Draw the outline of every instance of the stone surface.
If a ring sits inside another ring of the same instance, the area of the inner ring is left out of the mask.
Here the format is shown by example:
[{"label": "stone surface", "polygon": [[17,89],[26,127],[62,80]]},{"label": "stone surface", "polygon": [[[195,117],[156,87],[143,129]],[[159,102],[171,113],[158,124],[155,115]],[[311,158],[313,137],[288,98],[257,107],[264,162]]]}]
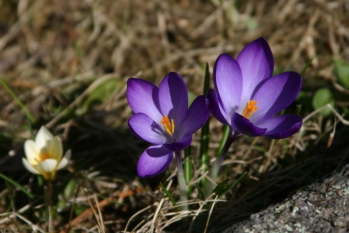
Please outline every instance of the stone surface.
[{"label": "stone surface", "polygon": [[336,171],[329,175],[299,191],[282,203],[270,206],[266,209],[250,216],[250,220],[246,220],[236,224],[225,230],[224,233],[254,232],[281,232],[319,232],[323,233],[330,232],[349,232],[349,165],[345,165],[341,170]]}]

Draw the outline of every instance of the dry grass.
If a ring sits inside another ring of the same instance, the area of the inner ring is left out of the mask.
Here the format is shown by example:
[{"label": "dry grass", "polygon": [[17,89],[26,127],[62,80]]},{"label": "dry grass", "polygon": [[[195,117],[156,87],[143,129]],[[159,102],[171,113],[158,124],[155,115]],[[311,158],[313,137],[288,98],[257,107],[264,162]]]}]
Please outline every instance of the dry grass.
[{"label": "dry grass", "polygon": [[[287,140],[271,141],[267,139],[242,137],[231,148],[220,179],[227,177],[235,179],[245,171],[249,177],[220,201],[228,201],[230,208],[218,200],[211,215],[204,205],[205,201],[198,201],[195,191],[191,203],[192,211],[179,213],[159,189],[159,181],[165,182],[176,197],[176,183],[172,184],[172,179],[165,180],[174,170],[174,166],[163,176],[153,179],[141,180],[136,177],[135,166],[139,155],[146,145],[130,133],[127,128],[127,120],[132,113],[125,98],[125,83],[128,77],[140,77],[157,83],[170,71],[176,71],[183,76],[191,92],[197,95],[202,92],[203,67],[206,62],[212,68],[216,57],[222,53],[229,53],[235,56],[248,43],[261,36],[267,39],[272,49],[277,70],[293,70],[300,73],[311,59],[311,65],[304,74],[304,90],[309,99],[317,88],[327,86],[333,88],[343,110],[348,104],[346,98],[349,92],[338,83],[332,71],[333,59],[349,60],[349,2],[345,0],[326,1],[322,0],[282,0],[244,1],[240,0],[162,1],[119,0],[115,1],[97,0],[66,1],[22,0],[2,0],[0,4],[0,76],[8,83],[36,120],[32,127],[37,128],[43,124],[62,137],[66,147],[73,149],[73,161],[68,170],[60,172],[56,182],[57,192],[62,192],[69,182],[75,182],[74,188],[67,196],[61,211],[56,213],[53,224],[57,232],[112,232],[137,229],[141,232],[159,232],[170,229],[179,231],[204,229],[210,214],[211,230],[218,226],[222,228],[275,201],[280,200],[299,187],[348,161],[347,147],[340,136],[346,135],[346,128],[332,117],[324,119],[315,114],[305,122],[302,132]],[[19,182],[37,196],[34,200],[28,200],[19,192],[1,182],[0,205],[0,226],[15,230],[42,232],[48,231],[42,202],[42,186],[38,185],[36,177],[26,173],[20,161],[23,155],[22,142],[30,136],[25,113],[4,88],[0,87],[0,171]],[[220,122],[212,120],[210,149],[213,155],[218,145],[222,131]],[[98,86],[110,82],[114,89],[98,91]],[[199,169],[195,152],[194,159],[197,178],[203,175]],[[326,145],[331,131],[333,143],[329,150]],[[302,109],[303,117],[311,113],[313,109]],[[196,152],[198,144],[196,134],[193,146]],[[194,218],[198,220],[199,224],[192,223]],[[336,122],[341,127],[335,131]]]}]

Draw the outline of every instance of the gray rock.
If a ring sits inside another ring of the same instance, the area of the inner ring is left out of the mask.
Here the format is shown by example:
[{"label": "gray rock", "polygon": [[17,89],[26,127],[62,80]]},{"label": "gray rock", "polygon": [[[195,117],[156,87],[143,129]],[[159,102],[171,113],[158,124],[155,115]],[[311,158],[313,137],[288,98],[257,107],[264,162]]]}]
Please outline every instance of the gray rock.
[{"label": "gray rock", "polygon": [[316,182],[299,191],[290,198],[287,199],[282,203],[270,206],[266,209],[250,216],[250,220],[246,220],[230,227],[223,232],[225,233],[244,233],[251,232],[255,233],[260,232],[275,232],[279,233],[284,232],[319,232],[323,233],[330,232],[349,232],[349,165],[345,165],[341,170],[336,171]]}]

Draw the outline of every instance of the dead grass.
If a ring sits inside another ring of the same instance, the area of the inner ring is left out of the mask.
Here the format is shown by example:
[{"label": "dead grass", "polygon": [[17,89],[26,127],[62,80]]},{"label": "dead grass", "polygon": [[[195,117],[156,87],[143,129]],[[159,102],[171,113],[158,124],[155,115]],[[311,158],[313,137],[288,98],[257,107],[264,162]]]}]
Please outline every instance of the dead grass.
[{"label": "dead grass", "polygon": [[[125,98],[125,81],[130,77],[140,77],[157,83],[170,71],[176,71],[183,76],[191,92],[198,96],[202,91],[203,67],[206,62],[212,67],[217,56],[222,53],[229,53],[235,56],[248,43],[261,36],[267,39],[273,51],[277,70],[293,70],[300,73],[311,59],[311,65],[304,74],[304,90],[309,99],[317,88],[327,86],[333,88],[343,109],[349,104],[342,96],[347,96],[348,91],[337,82],[332,70],[333,59],[349,60],[349,5],[347,0],[326,1],[322,0],[259,1],[249,0],[156,1],[124,0],[111,1],[101,0],[62,1],[26,0],[2,0],[0,4],[0,77],[6,81],[35,118],[34,129],[43,124],[62,137],[66,147],[73,149],[73,162],[67,171],[61,171],[55,184],[61,192],[71,180],[77,185],[66,198],[66,204],[61,211],[55,214],[54,227],[56,232],[115,232],[119,231],[138,232],[184,231],[190,228],[197,233],[206,226],[209,212],[193,193],[192,210],[185,213],[179,212],[159,190],[159,181],[169,184],[165,179],[175,170],[173,166],[165,176],[141,181],[136,177],[135,166],[139,155],[146,145],[130,133],[127,128],[127,120],[132,113]],[[332,117],[324,119],[315,115],[305,123],[301,133],[289,139],[273,141],[262,138],[240,138],[231,148],[220,179],[227,177],[235,179],[245,171],[249,177],[221,201],[229,201],[229,210],[227,215],[227,203],[217,203],[210,217],[211,230],[240,219],[276,200],[281,200],[294,190],[317,178],[331,168],[323,169],[323,164],[332,164],[331,169],[348,160],[347,147],[339,135],[345,135],[346,128]],[[0,227],[30,232],[44,232],[48,229],[42,204],[42,186],[38,185],[36,177],[25,172],[20,160],[23,155],[22,142],[30,137],[25,114],[4,88],[0,87],[0,166],[1,172],[15,179],[36,195],[35,200],[28,200],[20,193],[1,183],[0,203],[1,213]],[[212,158],[218,144],[222,131],[220,122],[212,120],[210,145]],[[111,92],[97,90],[100,85],[111,81],[115,87]],[[330,132],[334,133],[332,147],[326,147]],[[203,175],[195,158],[196,178]],[[192,223],[193,218],[202,219],[201,228]],[[302,109],[303,117],[311,113],[312,109]],[[175,183],[168,187],[176,195],[177,188]],[[196,152],[198,134],[192,144]],[[336,132],[334,126],[337,121],[340,127]],[[107,93],[97,97],[94,93]]]}]

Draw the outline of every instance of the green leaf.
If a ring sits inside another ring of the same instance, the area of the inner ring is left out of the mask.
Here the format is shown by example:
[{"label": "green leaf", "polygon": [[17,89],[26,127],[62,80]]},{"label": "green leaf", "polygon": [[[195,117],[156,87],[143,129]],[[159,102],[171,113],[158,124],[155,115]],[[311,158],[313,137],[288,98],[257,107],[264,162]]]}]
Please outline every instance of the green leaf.
[{"label": "green leaf", "polygon": [[224,181],[219,184],[214,188],[213,192],[215,192],[219,197],[225,194],[238,184],[246,175],[247,173],[245,172],[244,174],[239,177],[236,181],[231,184],[229,184],[230,180],[230,178],[226,178]]},{"label": "green leaf", "polygon": [[257,29],[259,25],[258,21],[253,17],[248,17],[246,21],[246,25],[248,29],[252,31]]},{"label": "green leaf", "polygon": [[160,186],[161,186],[163,191],[165,194],[170,200],[173,204],[174,205],[176,205],[176,201],[175,200],[171,194],[161,182],[160,181]]},{"label": "green leaf", "polygon": [[74,193],[77,186],[77,184],[72,178],[67,184],[62,194],[61,192],[58,196],[59,202],[58,200],[57,208],[58,210],[62,210],[66,208],[69,204],[70,205],[69,199],[73,196],[74,196]]},{"label": "green leaf", "polygon": [[348,64],[341,60],[335,60],[334,63],[334,72],[338,78],[341,83],[347,88],[349,88],[349,64]]},{"label": "green leaf", "polygon": [[224,180],[216,186],[212,192],[214,192],[218,195],[221,196],[222,194],[226,189],[230,181],[230,178],[227,178]]},{"label": "green leaf", "polygon": [[76,114],[81,115],[85,113],[90,109],[93,104],[98,103],[102,103],[108,99],[112,93],[122,86],[122,84],[121,86],[122,81],[117,79],[109,79],[99,85],[89,93],[89,94],[81,105],[81,107],[77,109],[77,110]]},{"label": "green leaf", "polygon": [[220,155],[226,142],[228,138],[230,133],[231,133],[230,128],[230,126],[228,125],[224,125],[223,134],[218,148],[217,153],[217,158]]},{"label": "green leaf", "polygon": [[310,59],[307,63],[303,69],[301,73],[301,76],[304,76],[305,73],[308,68],[310,67],[313,60],[314,59]]},{"label": "green leaf", "polygon": [[32,195],[29,191],[25,190],[27,189],[15,181],[8,177],[0,173],[0,178],[1,178],[9,183],[10,183],[19,189],[23,192],[30,198],[32,198],[30,199],[34,198],[33,193]]},{"label": "green leaf", "polygon": [[209,90],[210,86],[210,76],[208,63],[207,62],[205,67],[204,82],[204,87],[203,94],[206,96]]},{"label": "green leaf", "polygon": [[[323,88],[318,90],[317,91],[313,98],[313,106],[315,110],[316,110],[328,104],[332,104],[330,105],[334,106],[334,100],[332,92],[327,88]],[[327,116],[331,114],[331,110],[327,108],[326,108],[319,112],[324,116]]]},{"label": "green leaf", "polygon": [[79,207],[79,205],[75,205],[74,208],[74,213],[77,217],[78,216],[83,213],[83,212],[89,208],[88,206],[84,206],[80,205]]},{"label": "green leaf", "polygon": [[205,200],[205,195],[202,189],[201,188],[199,183],[196,184],[196,185],[198,193],[198,195],[201,200]]},{"label": "green leaf", "polygon": [[[208,171],[209,161],[209,142],[210,134],[209,129],[210,119],[208,119],[204,126],[203,126],[201,130],[200,149],[200,166],[203,170],[202,169],[202,173],[204,173]],[[206,96],[210,87],[210,80],[209,67],[207,63],[206,63],[204,79],[204,88],[203,92],[205,96]],[[201,181],[201,185],[204,186],[206,182],[206,178],[204,176]]]}]

